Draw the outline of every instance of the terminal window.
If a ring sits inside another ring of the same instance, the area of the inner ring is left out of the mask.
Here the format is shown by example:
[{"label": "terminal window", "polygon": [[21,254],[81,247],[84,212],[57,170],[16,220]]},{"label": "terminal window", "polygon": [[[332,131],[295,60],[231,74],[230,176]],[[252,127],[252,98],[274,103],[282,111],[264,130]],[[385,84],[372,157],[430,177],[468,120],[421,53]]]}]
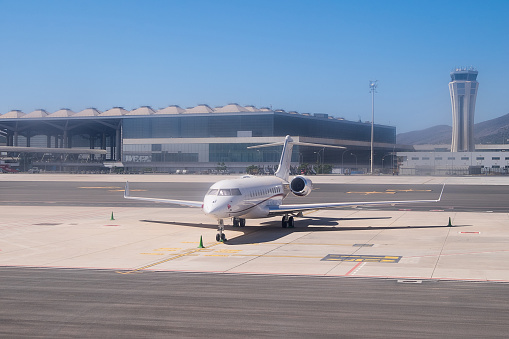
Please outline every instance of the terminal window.
[{"label": "terminal window", "polygon": [[419,157],[412,157],[411,160],[419,160]]},{"label": "terminal window", "polygon": [[428,157],[423,157],[422,160],[430,160],[430,158]]},{"label": "terminal window", "polygon": [[484,157],[477,157],[476,160],[484,160]]},{"label": "terminal window", "polygon": [[455,160],[455,157],[448,157],[448,160]]},{"label": "terminal window", "polygon": [[461,157],[461,160],[469,160],[469,157]]},{"label": "terminal window", "polygon": [[500,157],[492,157],[492,160],[500,160]]},{"label": "terminal window", "polygon": [[442,160],[442,157],[435,157],[435,160]]}]

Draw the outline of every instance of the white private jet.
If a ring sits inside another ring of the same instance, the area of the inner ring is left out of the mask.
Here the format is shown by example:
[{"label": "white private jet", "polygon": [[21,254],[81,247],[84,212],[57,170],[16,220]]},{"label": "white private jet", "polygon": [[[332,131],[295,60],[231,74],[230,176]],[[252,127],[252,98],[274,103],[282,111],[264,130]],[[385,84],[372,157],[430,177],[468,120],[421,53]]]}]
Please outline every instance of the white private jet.
[{"label": "white private jet", "polygon": [[381,201],[363,202],[345,202],[329,203],[295,204],[287,205],[283,204],[283,200],[290,192],[297,196],[307,196],[312,190],[312,180],[300,174],[289,181],[289,173],[293,144],[312,146],[344,148],[344,147],[295,142],[290,136],[286,136],[284,143],[274,143],[249,147],[254,148],[283,145],[279,166],[274,176],[268,177],[255,177],[247,175],[237,179],[222,180],[213,184],[206,194],[203,201],[190,201],[130,196],[128,182],[126,182],[124,197],[130,199],[149,201],[181,205],[191,207],[202,208],[204,213],[218,221],[218,233],[216,237],[216,241],[226,241],[224,230],[224,219],[232,218],[234,227],[245,226],[246,219],[265,218],[282,215],[282,228],[294,227],[294,216],[301,217],[304,211],[350,206],[371,205],[391,205],[407,203],[429,203],[440,202],[445,184],[438,199],[434,200]]}]

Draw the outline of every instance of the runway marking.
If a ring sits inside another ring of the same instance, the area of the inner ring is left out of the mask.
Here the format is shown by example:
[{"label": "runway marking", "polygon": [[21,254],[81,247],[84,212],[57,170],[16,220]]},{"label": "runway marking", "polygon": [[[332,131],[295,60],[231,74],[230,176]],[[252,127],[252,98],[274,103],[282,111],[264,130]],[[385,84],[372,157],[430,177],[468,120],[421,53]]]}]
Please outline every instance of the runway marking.
[{"label": "runway marking", "polygon": [[385,191],[396,192],[429,192],[433,191],[429,189],[425,190],[416,190],[412,189],[402,190],[398,190],[388,189]]},{"label": "runway marking", "polygon": [[387,191],[381,192],[376,191],[372,191],[370,192],[345,192],[348,194],[360,194],[364,195],[377,194],[395,194],[396,192]]},{"label": "runway marking", "polygon": [[233,250],[225,249],[222,249],[214,251],[217,253],[237,253],[243,251],[241,250]]},{"label": "runway marking", "polygon": [[369,255],[346,255],[334,254],[330,254],[320,260],[323,261],[333,261],[356,262],[371,262],[392,263],[398,263],[403,256],[391,256]]},{"label": "runway marking", "polygon": [[344,275],[347,276],[351,274],[355,274],[367,263],[363,262],[359,262],[349,271]]},{"label": "runway marking", "polygon": [[461,231],[458,233],[463,234],[479,234],[482,232],[476,231]]},{"label": "runway marking", "polygon": [[[169,258],[152,263],[132,270],[123,272],[124,271],[116,271],[116,273],[123,274],[141,273],[141,271],[173,260],[187,256],[191,255],[197,252],[203,251],[205,249],[198,248],[196,249],[192,249],[186,252],[179,254],[177,254]],[[224,244],[220,242],[216,242],[218,243],[207,245],[208,248],[222,244]],[[161,254],[156,254],[159,255],[163,255],[166,253],[159,253]]]},{"label": "runway marking", "polygon": [[[130,189],[130,192],[144,192],[148,190],[140,189]],[[123,192],[126,190],[124,189],[113,189],[108,191],[112,192]]]},{"label": "runway marking", "polygon": [[86,187],[79,187],[77,188],[84,189],[121,189],[122,187],[111,186],[105,187],[104,186],[100,187],[95,187],[89,186],[91,187],[84,186]]}]

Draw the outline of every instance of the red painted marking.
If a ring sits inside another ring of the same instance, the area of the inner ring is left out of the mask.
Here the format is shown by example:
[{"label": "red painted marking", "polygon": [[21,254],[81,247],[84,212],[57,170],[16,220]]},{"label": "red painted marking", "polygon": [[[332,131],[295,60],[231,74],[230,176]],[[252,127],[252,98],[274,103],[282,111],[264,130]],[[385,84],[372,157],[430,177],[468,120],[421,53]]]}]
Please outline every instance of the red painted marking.
[{"label": "red painted marking", "polygon": [[480,234],[480,232],[476,231],[469,231],[471,232],[467,231],[463,231],[465,232],[460,232],[458,233],[465,234]]},{"label": "red painted marking", "polygon": [[354,266],[351,270],[346,273],[345,276],[347,276],[351,274],[354,270],[358,268],[358,266],[359,266],[364,262],[359,262],[358,264]]}]

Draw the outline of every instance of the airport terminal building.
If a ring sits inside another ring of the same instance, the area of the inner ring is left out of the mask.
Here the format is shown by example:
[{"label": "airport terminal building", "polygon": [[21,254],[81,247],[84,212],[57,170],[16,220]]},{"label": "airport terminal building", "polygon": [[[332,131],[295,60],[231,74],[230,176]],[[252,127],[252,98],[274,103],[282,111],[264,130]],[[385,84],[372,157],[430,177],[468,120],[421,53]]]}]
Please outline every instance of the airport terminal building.
[{"label": "airport terminal building", "polygon": [[[39,109],[28,114],[14,110],[0,116],[0,143],[3,156],[12,158],[29,157],[26,166],[58,171],[104,170],[114,167],[130,172],[211,172],[226,168],[229,173],[242,173],[250,164],[272,171],[279,161],[281,147],[248,149],[249,146],[282,141],[285,135],[290,135],[297,141],[347,147],[342,149],[295,146],[291,165],[297,166],[303,163],[314,164],[330,164],[339,172],[347,168],[351,171],[366,171],[369,166],[371,131],[371,123],[349,121],[324,114],[307,114],[230,104],[225,106],[213,108],[205,104],[185,109],[178,106],[171,106],[158,110],[145,106],[130,111],[117,107],[103,112],[90,108],[76,113],[66,108],[52,113]],[[391,168],[394,164],[392,155],[396,147],[396,127],[374,124],[374,168]]]}]

